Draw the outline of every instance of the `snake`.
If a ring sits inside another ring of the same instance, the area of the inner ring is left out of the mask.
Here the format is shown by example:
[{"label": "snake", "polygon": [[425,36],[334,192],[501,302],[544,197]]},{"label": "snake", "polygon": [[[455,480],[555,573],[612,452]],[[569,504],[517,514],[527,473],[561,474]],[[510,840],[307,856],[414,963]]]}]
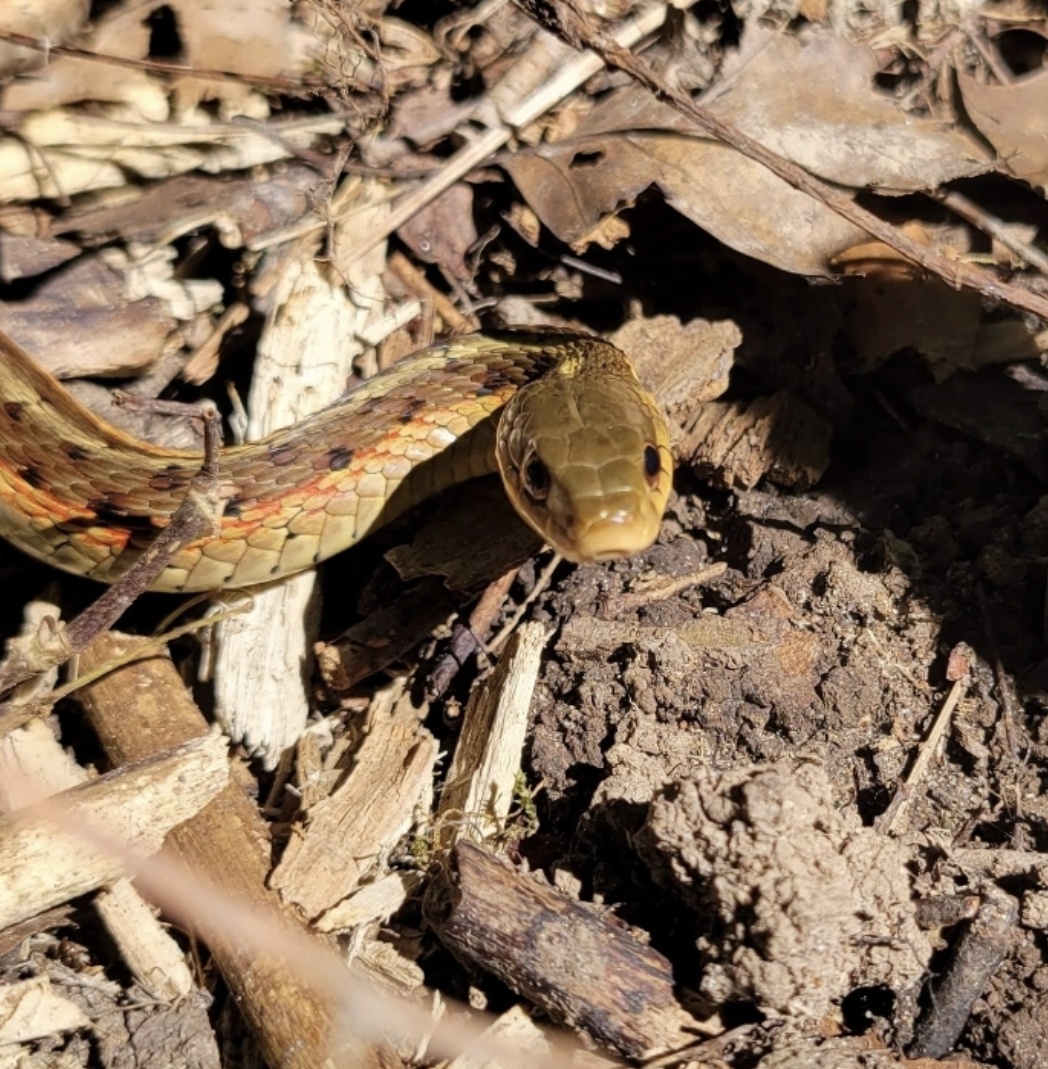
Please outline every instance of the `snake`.
[{"label": "snake", "polygon": [[[303,571],[344,550],[431,496],[474,477],[500,471],[506,495],[522,519],[562,556],[578,564],[626,557],[647,549],[658,535],[673,478],[670,440],[665,418],[620,349],[595,336],[564,329],[511,329],[456,336],[423,349],[375,374],[325,408],[261,440],[220,450],[217,467],[225,508],[216,531],[181,546],[149,588],[173,593],[254,586]],[[62,570],[109,583],[117,581],[171,519],[204,459],[199,452],[162,448],[130,436],[89,411],[11,339],[0,339],[0,535],[20,550]]]}]

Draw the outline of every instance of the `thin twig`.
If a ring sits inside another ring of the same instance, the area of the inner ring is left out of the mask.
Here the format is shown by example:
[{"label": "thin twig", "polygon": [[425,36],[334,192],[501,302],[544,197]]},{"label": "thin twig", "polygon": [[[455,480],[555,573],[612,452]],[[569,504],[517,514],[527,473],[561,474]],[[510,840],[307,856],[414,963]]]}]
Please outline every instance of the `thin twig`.
[{"label": "thin twig", "polygon": [[563,557],[555,552],[550,561],[539,576],[534,587],[524,599],[512,616],[498,633],[487,645],[486,649],[488,653],[495,653],[509,637],[518,625],[532,603],[546,590],[555,571],[563,561]]},{"label": "thin twig", "polygon": [[466,625],[456,621],[451,638],[445,650],[428,675],[425,691],[428,700],[433,701],[443,696],[466,661],[477,652],[484,649],[484,638],[489,632],[520,569],[512,568],[493,582],[489,584],[474,607]]},{"label": "thin twig", "polygon": [[[379,227],[354,249],[350,262],[357,261],[378,245],[442,193],[488,158],[509,141],[515,132],[533,122],[601,69],[604,63],[597,55],[581,55],[573,62],[565,65],[558,74],[501,116],[500,125],[493,126],[448,159],[442,169],[399,200]],[[666,17],[667,5],[660,5],[628,20],[615,30],[614,40],[627,49],[661,26]],[[676,6],[690,7],[694,0]]]},{"label": "thin twig", "polygon": [[1048,276],[1048,255],[1029,243],[1021,241],[1004,222],[959,192],[952,190],[937,190],[932,195],[938,200],[963,219],[971,224],[1014,254],[1019,259]]},{"label": "thin twig", "polygon": [[723,562],[715,562],[698,570],[676,578],[659,577],[657,582],[638,585],[638,589],[608,597],[604,605],[601,615],[609,617],[619,616],[629,612],[635,612],[640,608],[658,601],[666,600],[686,590],[719,577],[727,572],[727,564]]},{"label": "thin twig", "polygon": [[914,786],[924,778],[951,721],[954,712],[964,694],[970,677],[965,675],[955,681],[936,719],[928,736],[923,743],[911,770],[899,787],[892,804],[878,823],[878,831],[882,834],[889,835],[898,824],[903,813],[912,803]]},{"label": "thin twig", "polygon": [[25,702],[14,700],[0,703],[0,740],[35,717],[44,715],[60,700],[118,669],[147,658],[166,654],[169,644],[184,636],[209,628],[222,621],[243,614],[250,606],[238,605],[201,619],[195,620],[152,637],[143,637],[134,651],[109,661],[88,672],[83,672],[74,679],[40,696],[36,696]]},{"label": "thin twig", "polygon": [[[199,411],[205,427],[205,449],[201,469],[189,483],[184,497],[169,522],[125,573],[97,599],[60,631],[6,664],[0,679],[0,695],[40,672],[63,663],[84,650],[100,635],[107,630],[168,566],[176,553],[189,543],[216,530],[225,506],[218,467],[220,445],[218,412],[212,405]],[[2,720],[9,730],[18,725],[8,725],[9,718],[6,711]]]}]

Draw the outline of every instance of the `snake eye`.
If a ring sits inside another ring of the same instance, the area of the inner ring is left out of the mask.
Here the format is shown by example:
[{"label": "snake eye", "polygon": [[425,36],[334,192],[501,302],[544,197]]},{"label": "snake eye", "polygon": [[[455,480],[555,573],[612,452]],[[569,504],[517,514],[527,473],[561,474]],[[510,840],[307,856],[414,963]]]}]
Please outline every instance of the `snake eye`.
[{"label": "snake eye", "polygon": [[650,484],[654,484],[661,472],[661,460],[658,449],[655,446],[647,445],[644,451],[644,473]]},{"label": "snake eye", "polygon": [[544,500],[548,494],[550,486],[550,473],[545,464],[533,453],[526,463],[523,470],[525,488],[531,498],[537,501]]}]

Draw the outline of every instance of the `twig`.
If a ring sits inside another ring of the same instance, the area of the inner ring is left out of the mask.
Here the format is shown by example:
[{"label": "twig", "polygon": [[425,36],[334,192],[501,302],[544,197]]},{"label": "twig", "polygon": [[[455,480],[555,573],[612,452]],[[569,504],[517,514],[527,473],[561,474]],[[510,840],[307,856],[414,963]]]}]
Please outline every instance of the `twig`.
[{"label": "twig", "polygon": [[980,32],[970,32],[966,35],[968,40],[979,53],[988,67],[1003,87],[1012,84],[1013,80],[1011,73],[1003,63],[995,50],[990,47],[984,34]]},{"label": "twig", "polygon": [[[515,131],[528,125],[602,69],[603,63],[598,55],[585,54],[564,66],[560,73],[514,107],[505,111],[500,124],[491,128],[449,158],[441,170],[398,201],[382,224],[367,238],[356,246],[350,262],[360,259],[408,221],[423,208],[508,142]],[[615,47],[629,48],[662,25],[666,17],[667,5],[659,5],[622,24],[614,33]],[[690,7],[694,0],[676,6]]]},{"label": "twig", "polygon": [[478,322],[461,314],[448,297],[429,282],[424,273],[401,252],[395,251],[390,254],[388,261],[388,268],[412,294],[422,300],[430,301],[447,329],[455,333],[464,333],[478,329]]},{"label": "twig", "polygon": [[[205,426],[205,451],[201,469],[190,481],[185,496],[169,522],[128,570],[93,603],[60,631],[41,639],[35,646],[10,661],[0,674],[0,694],[40,672],[63,663],[86,648],[115,622],[166,568],[175,554],[187,544],[217,529],[225,503],[218,470],[218,456],[220,447],[218,411],[212,405],[198,410]],[[11,713],[30,710],[28,705],[4,710],[0,722],[10,731],[18,724],[8,723]],[[19,724],[33,714],[29,711]]]},{"label": "twig", "polygon": [[535,586],[523,600],[513,615],[494,638],[487,645],[487,652],[494,653],[505,643],[518,625],[532,603],[546,590],[555,571],[563,561],[563,556],[555,553],[536,581]]},{"label": "twig", "polygon": [[922,745],[913,766],[898,790],[892,803],[882,816],[877,830],[886,835],[890,834],[911,802],[914,785],[923,779],[949,725],[954,711],[964,694],[970,676],[966,675],[955,681],[937,717],[927,738]]},{"label": "twig", "polygon": [[1018,904],[1015,898],[991,885],[984,892],[983,901],[975,917],[956,944],[949,966],[933,987],[929,1009],[917,1024],[915,1039],[907,1054],[910,1059],[940,1059],[950,1052],[964,1029],[973,1005],[1008,954],[1010,947],[1010,934],[1018,919]]},{"label": "twig", "polygon": [[635,611],[643,606],[672,597],[679,593],[723,575],[727,570],[727,565],[723,562],[716,562],[708,566],[680,577],[669,579],[662,577],[655,583],[646,584],[642,588],[609,597],[604,604],[602,615],[612,617]]},{"label": "twig", "polygon": [[91,683],[117,670],[144,658],[163,655],[169,644],[186,635],[210,628],[223,620],[240,615],[249,609],[249,605],[241,604],[199,620],[192,621],[149,638],[141,638],[141,645],[125,657],[112,660],[90,671],[81,668],[75,679],[42,695],[25,702],[11,701],[0,703],[0,740],[35,716],[42,715],[59,701]]},{"label": "twig", "polygon": [[484,648],[484,638],[492,627],[519,569],[513,568],[491,583],[484,591],[471,612],[467,624],[456,622],[451,638],[445,650],[428,675],[425,688],[427,700],[433,701],[443,696],[469,657]]},{"label": "twig", "polygon": [[284,78],[237,73],[210,68],[196,68],[181,64],[164,62],[151,59],[137,59],[101,53],[68,45],[57,45],[44,39],[3,29],[0,33],[0,39],[22,47],[38,50],[50,57],[63,56],[129,69],[146,71],[150,73],[183,77],[190,76],[203,79],[227,81],[250,86],[271,92],[302,95],[320,88],[327,88],[322,83],[299,81]]},{"label": "twig", "polygon": [[922,244],[854,202],[851,193],[828,184],[711,113],[708,109],[694,103],[687,94],[666,84],[648,64],[631,53],[619,41],[593,28],[571,0],[514,0],[528,15],[578,49],[590,48],[609,65],[621,69],[663,101],[693,121],[697,127],[769,169],[773,173],[897,251],[903,257],[937,275],[956,288],[967,287],[991,298],[1048,320],[1048,298],[1017,284],[1001,280],[990,272],[954,258],[932,246]]},{"label": "twig", "polygon": [[964,195],[954,190],[937,190],[932,193],[933,197],[942,203],[957,215],[971,224],[1014,254],[1018,259],[1048,275],[1048,256],[1039,249],[1018,239],[1008,226]]},{"label": "twig", "polygon": [[199,386],[214,375],[217,367],[219,350],[227,335],[244,323],[250,314],[250,308],[242,302],[233,300],[222,314],[209,335],[197,348],[184,365],[181,372],[183,380]]}]

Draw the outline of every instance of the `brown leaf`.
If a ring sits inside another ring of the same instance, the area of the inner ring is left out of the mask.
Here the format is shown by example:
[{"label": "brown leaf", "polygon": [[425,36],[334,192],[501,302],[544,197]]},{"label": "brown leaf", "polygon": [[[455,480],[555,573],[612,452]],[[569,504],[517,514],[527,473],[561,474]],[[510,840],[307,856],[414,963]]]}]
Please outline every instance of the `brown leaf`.
[{"label": "brown leaf", "polygon": [[826,261],[837,252],[861,239],[865,234],[827,208],[728,147],[712,141],[666,134],[636,132],[628,135],[607,136],[531,154],[519,154],[506,161],[507,170],[533,210],[558,237],[575,246],[584,246],[598,230],[604,216],[630,206],[638,194],[653,184],[660,186],[671,206],[733,248],[788,271],[812,275],[826,274]]},{"label": "brown leaf", "polygon": [[1048,71],[1043,71],[1015,81],[1008,85],[989,85],[980,83],[969,74],[958,72],[958,82],[964,103],[972,122],[993,146],[1001,158],[999,168],[1048,191],[1048,139],[1045,134],[1048,111]]},{"label": "brown leaf", "polygon": [[464,282],[472,279],[472,272],[465,259],[467,253],[477,240],[477,233],[473,221],[473,190],[465,183],[457,183],[430,202],[398,230],[398,235],[422,261],[437,264],[455,279]]}]

